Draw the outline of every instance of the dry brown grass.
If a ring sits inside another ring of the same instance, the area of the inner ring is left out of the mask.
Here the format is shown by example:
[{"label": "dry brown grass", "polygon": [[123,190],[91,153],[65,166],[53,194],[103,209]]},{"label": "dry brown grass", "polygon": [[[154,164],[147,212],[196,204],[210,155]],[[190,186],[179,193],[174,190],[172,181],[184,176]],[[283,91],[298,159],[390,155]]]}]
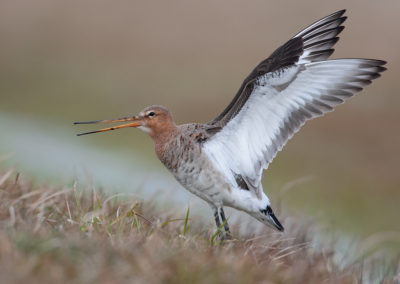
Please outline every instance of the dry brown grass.
[{"label": "dry brown grass", "polygon": [[[74,187],[59,188],[36,184],[11,170],[8,172],[0,172],[0,279],[2,283],[56,283],[65,282],[90,283],[251,283],[351,283],[363,280],[362,266],[358,263],[340,269],[334,262],[334,246],[320,250],[313,247],[309,232],[312,228],[306,224],[291,225],[284,235],[275,233],[267,229],[256,236],[247,236],[220,244],[212,242],[213,228],[205,226],[196,220],[188,219],[189,229],[185,234],[184,216],[166,216],[154,205],[138,202],[134,199],[112,196],[90,190],[81,193]],[[380,278],[390,281],[386,274]]]}]

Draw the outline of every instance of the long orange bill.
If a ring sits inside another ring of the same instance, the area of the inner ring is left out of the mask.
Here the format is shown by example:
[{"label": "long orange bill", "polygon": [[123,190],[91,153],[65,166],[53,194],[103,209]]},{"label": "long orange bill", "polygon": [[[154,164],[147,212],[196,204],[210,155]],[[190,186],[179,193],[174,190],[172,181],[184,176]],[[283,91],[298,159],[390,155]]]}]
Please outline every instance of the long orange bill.
[{"label": "long orange bill", "polygon": [[77,136],[81,136],[83,135],[96,133],[114,130],[127,127],[136,127],[140,126],[140,118],[137,116],[133,117],[127,117],[109,120],[85,121],[87,122],[74,122],[74,125],[79,124],[90,124],[105,123],[124,122],[129,121],[133,121],[133,122],[108,128],[101,129],[99,130],[93,131],[77,134]]}]

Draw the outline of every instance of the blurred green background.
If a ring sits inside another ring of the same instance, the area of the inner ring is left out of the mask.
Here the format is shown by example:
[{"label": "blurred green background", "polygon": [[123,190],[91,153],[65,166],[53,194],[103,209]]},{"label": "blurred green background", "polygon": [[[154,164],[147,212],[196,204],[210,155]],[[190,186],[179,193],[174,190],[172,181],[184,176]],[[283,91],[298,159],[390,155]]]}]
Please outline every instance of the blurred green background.
[{"label": "blurred green background", "polygon": [[[304,27],[337,10],[346,8],[348,19],[333,57],[362,57],[388,60],[388,71],[364,91],[327,116],[308,122],[277,157],[264,176],[264,187],[273,202],[279,202],[289,214],[302,214],[330,227],[366,236],[380,231],[399,231],[400,195],[400,135],[399,131],[400,113],[399,79],[400,69],[400,1],[384,1],[231,1],[16,1],[4,0],[0,4],[0,167],[15,166],[18,171],[56,182],[71,181],[81,172],[97,177],[107,185],[112,184],[116,190],[133,190],[147,179],[166,178],[167,172],[157,160],[150,138],[138,130],[130,129],[78,138],[74,134],[94,128],[71,126],[74,121],[105,119],[135,114],[147,105],[160,104],[169,107],[178,123],[210,121],[230,101],[244,79],[256,64]],[[134,188],[129,185],[133,178],[136,182]]]}]

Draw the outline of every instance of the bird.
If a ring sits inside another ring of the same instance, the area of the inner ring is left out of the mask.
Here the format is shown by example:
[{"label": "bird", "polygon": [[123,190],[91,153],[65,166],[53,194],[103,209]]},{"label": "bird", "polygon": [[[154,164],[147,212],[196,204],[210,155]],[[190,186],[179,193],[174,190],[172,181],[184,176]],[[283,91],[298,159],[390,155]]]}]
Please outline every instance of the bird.
[{"label": "bird", "polygon": [[285,230],[272,209],[271,203],[264,191],[262,183],[263,173],[290,138],[309,120],[324,115],[360,91],[384,71],[386,62],[382,60],[360,58],[328,59],[334,51],[333,47],[339,40],[338,36],[344,29],[343,23],[348,18],[344,15],[346,10],[340,10],[315,22],[298,33],[277,49],[267,58],[260,62],[244,80],[236,94],[226,108],[212,120],[206,123],[175,124],[171,112],[163,106],[155,105],[147,107],[135,115],[116,119],[78,122],[73,124],[87,124],[128,122],[121,125],[78,134],[77,136],[115,130],[128,127],[137,128],[149,134],[153,141],[156,155],[182,186],[190,192],[207,202],[212,209],[217,229],[223,232],[222,239],[229,238],[231,234],[223,206],[243,211],[268,226],[279,231]]}]

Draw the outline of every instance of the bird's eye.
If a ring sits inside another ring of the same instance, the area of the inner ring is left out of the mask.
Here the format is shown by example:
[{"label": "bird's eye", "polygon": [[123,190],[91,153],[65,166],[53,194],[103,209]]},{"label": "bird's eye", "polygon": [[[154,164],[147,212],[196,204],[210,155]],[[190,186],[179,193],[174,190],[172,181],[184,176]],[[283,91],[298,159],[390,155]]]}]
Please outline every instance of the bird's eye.
[{"label": "bird's eye", "polygon": [[151,117],[155,116],[155,112],[150,112],[149,111],[148,116]]}]

